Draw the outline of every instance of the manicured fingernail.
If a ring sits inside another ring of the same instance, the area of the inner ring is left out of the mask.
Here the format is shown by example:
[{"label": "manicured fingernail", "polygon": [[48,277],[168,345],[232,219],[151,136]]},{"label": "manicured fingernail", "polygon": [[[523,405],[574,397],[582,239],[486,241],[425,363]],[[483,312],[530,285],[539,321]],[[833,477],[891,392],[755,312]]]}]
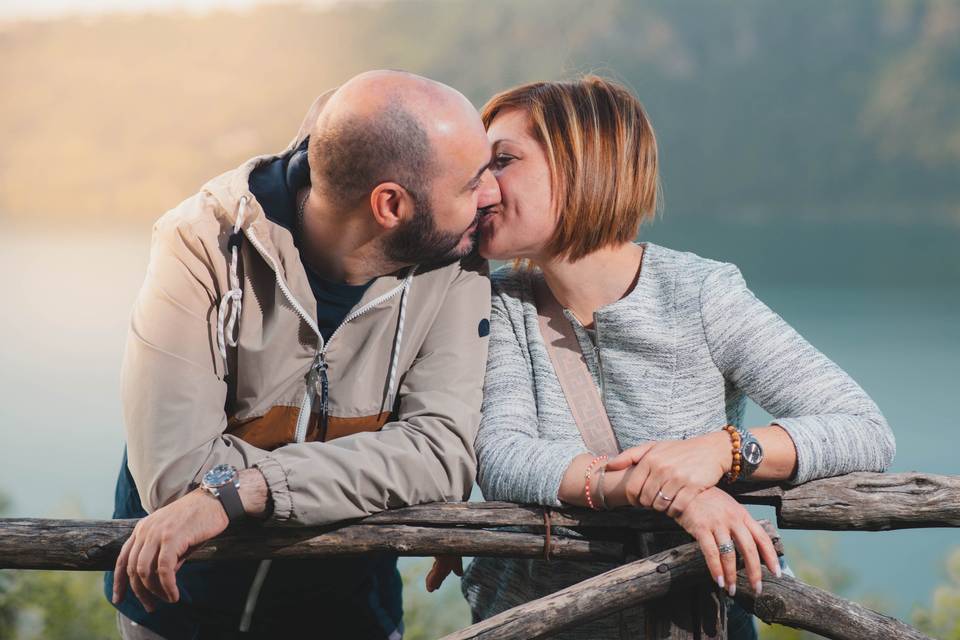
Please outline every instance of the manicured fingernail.
[{"label": "manicured fingernail", "polygon": [[725,586],[724,581],[724,577],[721,575],[716,579],[719,586],[722,590]]},{"label": "manicured fingernail", "polygon": [[776,577],[781,578],[782,576],[782,570],[778,563],[775,568],[775,573]]},{"label": "manicured fingernail", "polygon": [[762,583],[761,581],[757,581],[754,585],[754,589],[756,593],[756,597],[757,596],[761,595],[762,591]]},{"label": "manicured fingernail", "polygon": [[732,597],[735,595],[736,591],[736,582],[732,583],[731,584],[728,591],[730,596]]}]

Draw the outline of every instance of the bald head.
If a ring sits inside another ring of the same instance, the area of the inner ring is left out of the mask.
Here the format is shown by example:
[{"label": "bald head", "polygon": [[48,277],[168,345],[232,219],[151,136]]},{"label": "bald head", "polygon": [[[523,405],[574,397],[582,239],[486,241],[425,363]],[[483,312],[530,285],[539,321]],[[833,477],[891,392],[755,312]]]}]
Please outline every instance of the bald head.
[{"label": "bald head", "polygon": [[405,188],[416,201],[427,206],[431,181],[442,171],[444,154],[457,144],[458,136],[483,132],[483,126],[474,107],[461,93],[443,84],[409,73],[393,71],[373,71],[358,75],[345,83],[333,94],[323,109],[311,133],[309,156],[313,182],[340,206],[351,207],[362,201],[376,185],[385,182],[396,182]]}]

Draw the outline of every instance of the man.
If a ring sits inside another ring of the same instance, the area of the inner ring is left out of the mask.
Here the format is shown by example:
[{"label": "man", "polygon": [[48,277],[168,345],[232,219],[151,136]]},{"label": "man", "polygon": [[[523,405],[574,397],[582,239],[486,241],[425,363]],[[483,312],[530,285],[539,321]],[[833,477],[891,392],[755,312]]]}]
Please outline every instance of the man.
[{"label": "man", "polygon": [[498,186],[489,171],[490,149],[479,115],[467,99],[453,89],[411,74],[378,70],[358,76],[315,101],[294,141],[282,154],[257,157],[215,179],[156,223],[146,279],[133,312],[122,374],[123,409],[128,448],[117,486],[115,518],[142,517],[104,583],[107,594],[119,609],[118,622],[124,638],[282,637],[295,633],[321,638],[401,638],[400,580],[393,555],[309,561],[182,563],[189,548],[221,533],[231,521],[260,518],[267,524],[321,525],[413,503],[467,500],[475,474],[474,434],[478,426],[488,331],[489,283],[468,257],[482,209],[499,203]]}]

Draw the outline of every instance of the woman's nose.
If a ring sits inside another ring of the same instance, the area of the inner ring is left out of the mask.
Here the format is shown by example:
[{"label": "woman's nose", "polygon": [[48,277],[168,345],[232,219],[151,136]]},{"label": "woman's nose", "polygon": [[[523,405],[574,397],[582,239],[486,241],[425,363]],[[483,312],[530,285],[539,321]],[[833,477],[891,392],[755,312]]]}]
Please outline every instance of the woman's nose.
[{"label": "woman's nose", "polygon": [[484,208],[497,205],[501,200],[501,194],[498,182],[489,169],[482,174],[479,198],[478,204],[478,208]]}]

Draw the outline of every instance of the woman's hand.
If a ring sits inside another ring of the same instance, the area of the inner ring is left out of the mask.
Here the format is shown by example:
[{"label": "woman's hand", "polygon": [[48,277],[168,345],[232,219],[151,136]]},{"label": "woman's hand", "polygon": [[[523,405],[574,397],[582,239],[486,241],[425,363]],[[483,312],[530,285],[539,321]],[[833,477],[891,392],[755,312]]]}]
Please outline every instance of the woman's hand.
[{"label": "woman's hand", "polygon": [[640,506],[666,512],[669,516],[674,517],[683,512],[689,503],[702,491],[717,484],[732,464],[731,443],[729,435],[722,430],[684,440],[671,440],[652,442],[627,449],[606,464],[607,471],[617,471],[627,469],[631,466],[624,488],[626,500],[633,506]]},{"label": "woman's hand", "polygon": [[462,560],[462,556],[455,556],[445,555],[443,556],[435,556],[433,566],[426,576],[425,581],[426,591],[431,592],[439,588],[448,575],[452,571],[458,576],[463,576]]},{"label": "woman's hand", "polygon": [[692,499],[683,513],[676,517],[676,521],[698,541],[711,574],[721,588],[726,587],[732,597],[736,592],[736,560],[734,552],[720,554],[718,546],[732,541],[744,561],[747,577],[759,596],[762,588],[761,558],[771,572],[780,578],[781,572],[778,557],[772,541],[761,525],[754,520],[745,507],[721,489],[714,487],[705,490]]}]

